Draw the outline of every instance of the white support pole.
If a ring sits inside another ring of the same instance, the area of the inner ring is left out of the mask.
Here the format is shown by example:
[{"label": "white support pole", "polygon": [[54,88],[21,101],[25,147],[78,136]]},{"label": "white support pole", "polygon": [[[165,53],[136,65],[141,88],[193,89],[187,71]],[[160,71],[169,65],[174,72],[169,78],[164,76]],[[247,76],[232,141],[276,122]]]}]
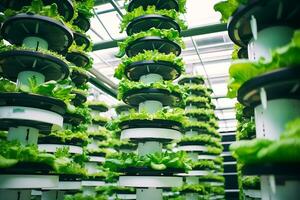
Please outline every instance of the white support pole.
[{"label": "white support pole", "polygon": [[160,142],[150,141],[149,142],[141,143],[138,144],[138,155],[142,156],[145,155],[158,152],[162,152],[162,144]]},{"label": "white support pole", "polygon": [[149,74],[145,75],[140,78],[140,82],[147,84],[149,84],[161,81],[163,80],[162,76],[158,74]]},{"label": "white support pole", "polygon": [[82,189],[83,195],[86,196],[96,196],[96,194],[97,194],[94,186],[83,186]]},{"label": "white support pole", "polygon": [[163,191],[162,189],[152,188],[149,188],[145,189],[137,189],[137,200],[162,200],[163,198]]},{"label": "white support pole", "polygon": [[[276,48],[281,47],[289,43],[290,42],[293,35],[294,29],[290,27],[284,26],[275,26],[264,29],[257,33],[257,39],[254,38],[249,42],[248,47],[248,54],[249,60],[256,61],[260,59],[260,58],[264,58],[268,61],[271,60],[271,51],[275,49]],[[255,26],[251,26],[254,27],[251,29],[255,29]],[[255,30],[252,31],[255,32]]]},{"label": "white support pole", "polygon": [[300,101],[291,99],[279,99],[277,100],[272,100],[267,102],[267,109],[264,109],[262,105],[257,106],[255,109],[255,116],[256,132],[257,138],[265,138],[273,140],[278,140],[285,129],[286,123],[300,116]]},{"label": "white support pole", "polygon": [[32,36],[30,37],[28,37],[23,40],[23,45],[26,47],[38,50],[38,49],[43,48],[41,49],[46,49],[47,51],[48,47],[48,42],[45,40],[41,38]]},{"label": "white support pole", "polygon": [[162,109],[163,106],[161,102],[157,101],[146,101],[139,104],[139,112],[146,112],[150,114],[153,114]]},{"label": "white support pole", "polygon": [[3,200],[30,200],[31,198],[31,190],[0,190],[0,199]]},{"label": "white support pole", "polygon": [[38,140],[38,138],[39,130],[34,128],[24,126],[20,126],[15,128],[13,127],[9,128],[8,134],[7,136],[7,140],[10,141],[16,140],[20,142],[23,145],[37,144]]},{"label": "white support pole", "polygon": [[35,84],[38,85],[39,85],[45,82],[45,76],[42,74],[38,72],[32,71],[23,71],[19,73],[17,79],[17,86],[23,90],[23,91],[27,91],[30,92],[30,87],[29,87],[31,83],[30,81],[35,81]]},{"label": "white support pole", "polygon": [[42,194],[41,200],[64,200],[64,196],[65,192],[63,191],[56,190],[52,190],[50,191],[43,191]]}]

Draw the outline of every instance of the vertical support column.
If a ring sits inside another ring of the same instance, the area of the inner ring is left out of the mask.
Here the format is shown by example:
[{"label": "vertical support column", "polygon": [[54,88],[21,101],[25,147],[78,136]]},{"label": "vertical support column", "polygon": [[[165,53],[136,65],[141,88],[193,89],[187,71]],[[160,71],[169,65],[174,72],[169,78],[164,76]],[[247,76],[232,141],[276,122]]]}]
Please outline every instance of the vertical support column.
[{"label": "vertical support column", "polygon": [[64,191],[54,190],[52,191],[44,191],[42,192],[42,196],[41,200],[63,200],[64,198],[65,191],[64,193]]},{"label": "vertical support column", "polygon": [[268,101],[267,105],[267,109],[264,109],[262,105],[257,106],[255,109],[255,116],[256,134],[257,138],[265,138],[273,140],[278,140],[285,128],[286,123],[300,116],[300,101],[291,99],[280,99]]},{"label": "vertical support column", "polygon": [[15,128],[13,127],[9,128],[9,129],[7,137],[8,142],[9,141],[16,140],[18,141],[23,145],[37,144],[38,140],[38,138],[39,130],[34,128],[22,126]]},{"label": "vertical support column", "polygon": [[31,190],[0,190],[0,199],[3,200],[30,200],[31,198]]},{"label": "vertical support column", "polygon": [[137,200],[163,200],[163,194],[162,196],[163,190],[161,189],[153,188],[149,188],[147,189],[137,189]]},{"label": "vertical support column", "polygon": [[143,156],[149,154],[158,152],[162,152],[162,144],[158,142],[152,141],[151,142],[139,143],[138,146],[138,155]]}]

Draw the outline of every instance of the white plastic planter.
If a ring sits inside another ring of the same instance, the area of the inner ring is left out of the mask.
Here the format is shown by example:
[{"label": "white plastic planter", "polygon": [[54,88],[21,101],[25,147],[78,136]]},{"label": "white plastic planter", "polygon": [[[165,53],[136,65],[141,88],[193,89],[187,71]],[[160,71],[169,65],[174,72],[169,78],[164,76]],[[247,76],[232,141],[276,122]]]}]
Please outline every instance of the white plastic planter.
[{"label": "white plastic planter", "polygon": [[148,138],[165,139],[177,140],[181,138],[181,132],[177,131],[177,130],[162,128],[133,128],[131,129],[127,129],[122,131],[121,134],[121,140],[128,139],[144,139]]},{"label": "white plastic planter", "polygon": [[53,190],[65,190],[63,191],[68,190],[80,190],[81,188],[81,181],[59,181],[58,186],[49,188],[44,188],[42,189]]},{"label": "white plastic planter", "polygon": [[7,174],[5,175],[0,175],[0,189],[38,189],[45,188],[49,189],[50,188],[57,187],[59,183],[59,176],[55,175],[20,175],[22,174],[14,175]]},{"label": "white plastic planter", "polygon": [[257,138],[265,138],[273,140],[278,140],[280,136],[283,132],[287,123],[292,120],[300,116],[300,101],[291,99],[278,99],[276,100],[272,100],[267,102],[267,107],[268,108],[264,109],[263,105],[260,105],[255,108],[255,114],[256,134]]},{"label": "white plastic planter", "polygon": [[186,145],[182,146],[179,146],[176,148],[180,151],[193,152],[200,151],[204,151],[204,152],[208,151],[208,148],[204,146],[196,145]]},{"label": "white plastic planter", "polygon": [[183,183],[183,181],[181,177],[167,176],[120,176],[119,180],[119,184],[120,186],[124,186],[140,188],[161,188],[178,187],[182,185]]},{"label": "white plastic planter", "polygon": [[[271,27],[264,29],[259,32],[253,34],[256,35],[257,33],[257,39],[255,35],[254,37],[248,44],[248,54],[249,60],[257,61],[261,58],[265,58],[266,60],[270,60],[271,58],[271,51],[276,48],[281,47],[289,43],[290,42],[293,35],[294,29],[289,27],[283,26],[273,26],[275,27]],[[252,31],[255,32],[255,30]]]},{"label": "white plastic planter", "polygon": [[2,106],[4,107],[0,107],[0,119],[8,119],[25,120],[29,120],[33,121],[46,123],[51,124],[58,126],[56,128],[64,126],[63,125],[63,117],[60,115],[56,113],[46,110],[44,110],[36,108],[25,107],[19,106]]},{"label": "white plastic planter", "polygon": [[103,186],[107,184],[103,181],[94,181],[96,180],[91,181],[87,180],[83,180],[81,184],[82,185],[84,190],[88,187],[92,187]]},{"label": "white plastic planter", "polygon": [[201,176],[205,176],[210,174],[211,173],[210,171],[202,170],[192,170],[187,173],[179,173],[176,175],[186,177]]}]

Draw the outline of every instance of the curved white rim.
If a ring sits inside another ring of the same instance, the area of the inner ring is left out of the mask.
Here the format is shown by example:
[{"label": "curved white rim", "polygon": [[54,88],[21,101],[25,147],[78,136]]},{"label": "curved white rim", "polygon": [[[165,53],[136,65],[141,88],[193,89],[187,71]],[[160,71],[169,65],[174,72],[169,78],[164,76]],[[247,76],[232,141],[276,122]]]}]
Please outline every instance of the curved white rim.
[{"label": "curved white rim", "polygon": [[119,185],[122,186],[135,187],[139,188],[150,187],[155,188],[174,187],[178,187],[182,185],[183,183],[183,179],[180,177],[160,176],[120,176],[119,179]]},{"label": "curved white rim", "polygon": [[3,189],[34,189],[49,188],[56,187],[59,183],[59,176],[57,175],[0,175],[0,188]]},{"label": "curved white rim", "polygon": [[181,138],[181,132],[177,131],[177,130],[161,128],[133,128],[131,129],[127,129],[122,131],[121,134],[121,140],[128,139],[144,139],[149,138],[166,139],[177,140]]},{"label": "curved white rim", "polygon": [[0,119],[7,119],[26,120],[30,120],[38,122],[46,123],[56,125],[60,127],[64,126],[63,125],[63,117],[60,115],[56,113],[46,110],[44,110],[36,108],[25,107],[19,106],[2,106],[4,107],[0,107]]}]

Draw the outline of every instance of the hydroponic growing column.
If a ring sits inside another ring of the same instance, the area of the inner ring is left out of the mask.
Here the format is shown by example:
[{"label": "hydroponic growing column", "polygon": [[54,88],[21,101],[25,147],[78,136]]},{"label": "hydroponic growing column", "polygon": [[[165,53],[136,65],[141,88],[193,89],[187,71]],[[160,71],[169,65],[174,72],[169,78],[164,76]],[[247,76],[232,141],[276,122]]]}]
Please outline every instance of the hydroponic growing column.
[{"label": "hydroponic growing column", "polygon": [[206,88],[204,84],[204,79],[200,76],[186,76],[177,82],[182,85],[188,94],[186,99],[185,114],[188,118],[185,127],[185,134],[181,140],[177,144],[177,148],[178,150],[187,152],[193,162],[193,169],[186,174],[181,174],[186,177],[185,179],[185,183],[183,187],[179,189],[180,193],[186,197],[184,198],[190,200],[202,198],[203,199],[224,199],[224,180],[221,175],[223,171],[222,160],[220,156],[222,151],[222,147],[219,133],[215,130],[218,128],[217,119],[214,113],[215,106],[212,104],[210,94],[211,91]]},{"label": "hydroponic growing column", "polygon": [[[39,152],[37,146],[38,138],[40,134],[48,134],[63,127],[63,115],[66,110],[65,99],[57,95],[54,91],[60,91],[63,89],[56,83],[68,77],[69,73],[68,64],[60,54],[67,50],[73,40],[73,34],[64,24],[64,20],[68,21],[73,15],[74,10],[72,4],[67,1],[55,1],[55,5],[45,1],[43,6],[43,1],[35,0],[33,1],[1,1],[1,6],[4,10],[11,9],[10,12],[5,12],[5,20],[2,25],[1,30],[1,36],[12,45],[6,46],[2,45],[0,54],[1,66],[1,89],[0,98],[1,100],[0,115],[1,130],[8,130],[6,141],[1,141],[1,171],[0,186],[1,190],[0,195],[1,199],[31,199],[31,189],[36,189],[57,187],[59,175],[54,175],[56,161],[56,157],[50,154]],[[65,5],[70,9],[62,9]],[[44,12],[51,8],[51,12]]]},{"label": "hydroponic growing column", "polygon": [[[297,125],[297,119],[300,115],[299,85],[299,74],[300,74],[298,57],[299,53],[299,31],[296,31],[300,24],[298,20],[300,13],[297,9],[299,6],[299,1],[291,0],[286,1],[278,0],[272,0],[268,1],[254,1],[244,2],[244,5],[240,5],[234,13],[231,18],[228,25],[229,35],[235,44],[248,49],[248,54],[249,60],[240,60],[236,61],[231,65],[230,70],[231,81],[229,85],[229,94],[232,98],[237,95],[239,102],[245,106],[249,106],[255,110],[256,139],[251,141],[241,141],[231,146],[231,149],[239,160],[244,164],[242,171],[245,175],[261,175],[261,193],[262,199],[298,199],[299,180],[298,171],[300,159],[294,154],[299,148],[299,137],[293,131]],[[253,149],[257,147],[256,151],[250,152],[243,151],[243,149]]]},{"label": "hydroponic growing column", "polygon": [[[177,187],[182,184],[182,178],[176,176],[173,174],[180,171],[184,168],[182,164],[181,168],[178,163],[183,164],[183,159],[178,158],[178,162],[171,163],[170,158],[175,158],[175,155],[167,157],[169,153],[163,153],[163,145],[181,137],[181,123],[168,117],[164,107],[175,105],[181,101],[181,90],[170,81],[176,79],[181,73],[184,67],[181,59],[176,57],[180,55],[183,44],[179,34],[182,28],[185,28],[178,11],[184,11],[184,2],[174,0],[158,1],[160,0],[151,1],[133,0],[128,3],[127,13],[124,17],[121,26],[122,30],[126,29],[128,37],[124,42],[120,43],[120,51],[118,56],[128,55],[122,62],[114,75],[121,80],[119,87],[119,96],[125,103],[138,108],[138,113],[133,112],[129,114],[127,119],[122,119],[119,124],[121,131],[121,140],[127,139],[138,144],[137,156],[134,153],[128,154],[128,161],[122,165],[118,166],[118,170],[124,174],[119,177],[119,185],[137,188],[137,200],[148,200],[152,199],[159,200],[163,198],[162,194],[163,188]],[[117,164],[108,159],[106,164],[111,167]],[[121,164],[127,155],[121,153],[120,162]]]}]

